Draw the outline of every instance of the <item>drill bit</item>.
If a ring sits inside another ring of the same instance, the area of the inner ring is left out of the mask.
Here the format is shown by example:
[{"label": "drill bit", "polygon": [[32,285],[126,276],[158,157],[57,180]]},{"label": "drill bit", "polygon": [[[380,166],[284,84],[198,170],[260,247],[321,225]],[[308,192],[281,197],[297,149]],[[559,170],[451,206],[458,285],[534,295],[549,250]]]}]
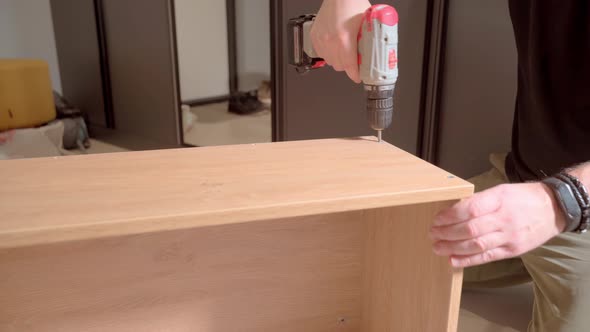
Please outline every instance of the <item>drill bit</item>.
[{"label": "drill bit", "polygon": [[379,142],[383,141],[382,140],[382,130],[377,130],[378,143]]}]

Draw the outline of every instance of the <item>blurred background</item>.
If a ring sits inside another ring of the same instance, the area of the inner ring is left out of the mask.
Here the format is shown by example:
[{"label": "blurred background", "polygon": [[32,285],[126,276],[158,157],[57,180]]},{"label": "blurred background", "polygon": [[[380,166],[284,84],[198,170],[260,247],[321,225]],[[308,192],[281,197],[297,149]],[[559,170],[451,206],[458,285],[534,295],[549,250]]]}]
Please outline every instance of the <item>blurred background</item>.
[{"label": "blurred background", "polygon": [[[50,112],[31,117],[28,109],[16,114],[21,117],[22,122],[5,120],[0,130],[18,129],[15,136],[19,139],[22,129],[30,129],[65,117],[62,111],[66,108],[83,118],[89,136],[88,151],[164,148],[182,146],[204,146],[272,141],[271,102],[270,2],[265,0],[212,1],[172,0],[22,0],[1,0],[0,5],[0,57],[6,72],[33,65],[14,62],[16,60],[40,60],[46,63],[50,78],[50,89],[62,105],[53,117]],[[2,82],[8,87],[12,82]],[[54,130],[54,126],[44,130]]]},{"label": "blurred background", "polygon": [[[65,150],[57,144],[61,154],[84,152],[256,143],[287,140],[373,135],[365,119],[365,100],[362,87],[348,80],[345,74],[325,67],[302,76],[287,64],[287,21],[302,14],[318,12],[321,0],[286,1],[282,0],[1,0],[0,5],[0,71],[0,83],[6,96],[19,96],[20,105],[6,97],[0,97],[0,131],[4,141],[20,141],[24,135],[38,135],[31,129],[63,130]],[[509,148],[516,80],[516,60],[514,42],[506,2],[456,0],[438,1],[425,0],[397,1],[382,1],[394,5],[400,16],[399,57],[400,75],[395,94],[393,125],[383,134],[386,141],[467,179],[489,168],[488,155],[493,152],[506,152]],[[15,83],[9,74],[28,66],[37,68],[30,82]],[[18,146],[12,144],[10,156],[42,156],[41,151],[17,153]],[[13,59],[42,61],[35,64],[15,63]],[[47,91],[52,92],[54,101],[48,106]],[[1,150],[8,159],[8,148],[5,142]],[[38,89],[15,89],[28,85]]]}]

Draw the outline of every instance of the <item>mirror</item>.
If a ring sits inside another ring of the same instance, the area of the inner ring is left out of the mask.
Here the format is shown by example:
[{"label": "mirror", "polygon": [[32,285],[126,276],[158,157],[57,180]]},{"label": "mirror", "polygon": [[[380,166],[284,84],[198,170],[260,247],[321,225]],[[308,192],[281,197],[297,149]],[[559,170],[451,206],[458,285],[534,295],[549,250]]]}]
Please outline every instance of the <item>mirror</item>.
[{"label": "mirror", "polygon": [[[268,142],[272,140],[270,62],[270,2],[265,0],[27,0],[25,1],[0,1],[0,70],[13,70],[11,60],[34,59],[41,62],[39,71],[44,72],[41,98],[27,88],[10,93],[16,95],[23,93],[21,100],[42,102],[43,114],[26,123],[16,123],[11,120],[29,111],[5,98],[0,103],[0,159],[6,159],[171,148],[182,146],[204,146]],[[0,87],[19,86],[0,73]]]},{"label": "mirror", "polygon": [[229,0],[225,1],[209,0],[175,0],[175,21],[181,98],[182,106],[183,140],[185,144],[196,146],[204,146],[270,142],[272,138],[270,75],[270,4],[268,0]]}]

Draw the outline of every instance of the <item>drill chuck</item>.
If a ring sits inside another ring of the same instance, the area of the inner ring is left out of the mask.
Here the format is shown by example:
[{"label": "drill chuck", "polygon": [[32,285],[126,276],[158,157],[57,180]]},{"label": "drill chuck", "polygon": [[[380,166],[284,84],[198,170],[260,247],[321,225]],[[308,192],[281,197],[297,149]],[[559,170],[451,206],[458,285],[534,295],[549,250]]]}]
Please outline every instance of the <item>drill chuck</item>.
[{"label": "drill chuck", "polygon": [[392,123],[393,107],[393,95],[395,84],[383,85],[379,86],[375,85],[365,85],[365,89],[367,96],[367,119],[372,129],[376,130],[379,132],[389,127]]}]

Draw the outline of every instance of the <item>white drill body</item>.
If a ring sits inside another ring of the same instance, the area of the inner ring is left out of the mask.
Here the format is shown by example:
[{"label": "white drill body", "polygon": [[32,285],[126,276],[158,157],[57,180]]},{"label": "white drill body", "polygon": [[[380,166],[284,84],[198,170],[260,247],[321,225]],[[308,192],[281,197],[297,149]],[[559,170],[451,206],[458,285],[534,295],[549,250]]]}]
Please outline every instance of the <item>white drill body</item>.
[{"label": "white drill body", "polygon": [[[359,65],[359,70],[360,78],[364,84],[380,86],[383,85],[393,85],[397,82],[398,74],[398,32],[397,15],[390,6],[382,5],[375,5],[368,10],[364,15],[362,24],[359,33],[358,43]],[[382,15],[395,15],[395,17],[383,19]],[[380,14],[381,11],[388,11]]]}]

